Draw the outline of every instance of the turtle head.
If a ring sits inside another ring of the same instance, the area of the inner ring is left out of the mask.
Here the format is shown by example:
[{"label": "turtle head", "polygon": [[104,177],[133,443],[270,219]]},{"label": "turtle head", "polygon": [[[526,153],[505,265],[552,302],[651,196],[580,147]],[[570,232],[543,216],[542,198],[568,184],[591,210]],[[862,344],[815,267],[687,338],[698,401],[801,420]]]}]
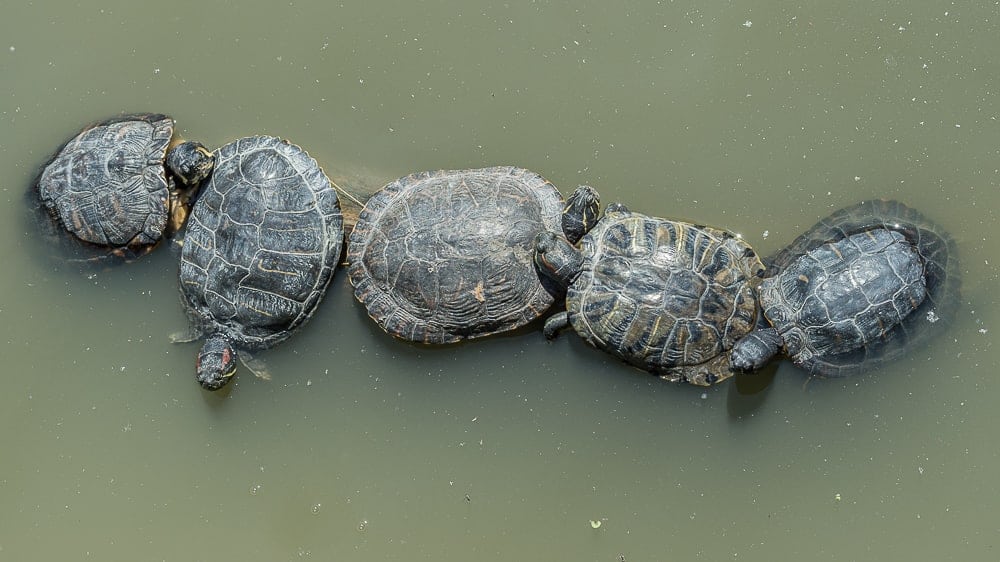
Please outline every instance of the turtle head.
[{"label": "turtle head", "polygon": [[564,239],[549,231],[543,231],[536,236],[534,243],[534,259],[536,266],[541,273],[550,278],[564,288],[569,286],[582,269],[583,259],[582,254]]},{"label": "turtle head", "polygon": [[782,338],[776,329],[770,327],[754,330],[734,343],[730,356],[730,363],[733,370],[740,372],[749,373],[760,369],[777,353],[782,343]]},{"label": "turtle head", "polygon": [[599,218],[600,208],[600,200],[598,192],[590,186],[580,185],[567,200],[562,215],[562,228],[565,236],[571,244],[575,244],[592,228]]},{"label": "turtle head", "polygon": [[214,166],[215,155],[200,143],[191,141],[184,141],[171,148],[167,153],[165,163],[170,172],[186,186],[195,186],[209,176]]},{"label": "turtle head", "polygon": [[221,336],[216,335],[208,338],[198,354],[196,362],[196,371],[198,383],[205,389],[212,391],[219,390],[231,381],[236,371],[236,353],[229,341]]}]

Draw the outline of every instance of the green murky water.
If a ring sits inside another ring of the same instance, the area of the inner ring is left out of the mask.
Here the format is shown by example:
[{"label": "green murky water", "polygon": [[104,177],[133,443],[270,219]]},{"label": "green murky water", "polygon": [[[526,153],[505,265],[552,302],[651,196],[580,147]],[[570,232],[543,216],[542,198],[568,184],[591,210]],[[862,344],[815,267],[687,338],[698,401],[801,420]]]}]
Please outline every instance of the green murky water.
[{"label": "green murky water", "polygon": [[[758,560],[995,559],[1000,546],[998,424],[997,206],[1000,200],[1000,8],[996,2],[758,2],[407,2],[258,4],[186,2],[142,6],[127,2],[5,5],[0,23],[0,260],[0,328],[4,389],[0,396],[0,558],[7,560]],[[214,147],[249,133],[282,135],[305,147],[332,175],[370,186],[418,170],[515,164],[543,173],[566,193],[581,182],[647,213],[726,226],[769,254],[832,210],[869,197],[900,198],[948,228],[958,241],[964,265],[963,302],[951,333],[888,369],[844,380],[810,381],[786,363],[764,389],[726,384],[707,390],[663,384],[565,336],[551,344],[532,332],[438,350],[394,342],[366,319],[340,271],[321,309],[302,333],[264,355],[276,377],[270,384],[244,376],[227,397],[206,394],[193,381],[194,346],[167,343],[186,323],[176,295],[176,256],[164,250],[128,267],[86,272],[48,260],[24,206],[24,192],[46,156],[81,125],[124,111],[158,111],[174,115],[184,135]]]}]

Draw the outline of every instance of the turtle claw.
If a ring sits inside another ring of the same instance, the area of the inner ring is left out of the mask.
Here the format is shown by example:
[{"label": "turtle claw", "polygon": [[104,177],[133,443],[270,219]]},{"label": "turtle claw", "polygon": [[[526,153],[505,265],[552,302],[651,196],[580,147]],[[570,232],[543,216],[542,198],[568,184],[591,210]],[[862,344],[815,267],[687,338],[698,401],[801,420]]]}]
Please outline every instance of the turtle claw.
[{"label": "turtle claw", "polygon": [[266,362],[258,358],[250,356],[244,351],[240,355],[241,361],[246,368],[258,378],[265,381],[270,381],[272,378],[268,368]]},{"label": "turtle claw", "polygon": [[189,343],[200,339],[201,334],[192,328],[189,327],[188,329],[170,334],[168,339],[172,343]]}]

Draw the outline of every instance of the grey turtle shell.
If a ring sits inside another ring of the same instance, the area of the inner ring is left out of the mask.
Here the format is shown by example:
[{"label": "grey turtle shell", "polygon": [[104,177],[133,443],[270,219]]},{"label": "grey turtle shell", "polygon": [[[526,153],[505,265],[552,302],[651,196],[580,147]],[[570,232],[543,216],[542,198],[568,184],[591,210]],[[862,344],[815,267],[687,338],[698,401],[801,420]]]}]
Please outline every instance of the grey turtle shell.
[{"label": "grey turtle shell", "polygon": [[577,333],[590,344],[670,381],[709,385],[725,380],[734,374],[729,367],[728,350],[755,326],[757,312],[755,290],[765,269],[755,251],[738,237],[727,231],[625,211],[612,211],[607,213],[580,242],[583,265],[580,273],[569,287],[566,298],[569,322]]},{"label": "grey turtle shell", "polygon": [[204,335],[222,333],[238,348],[251,350],[269,347],[287,338],[312,315],[324,294],[340,258],[343,242],[343,221],[337,192],[315,160],[299,147],[275,137],[255,136],[240,139],[222,147],[216,152],[216,168],[204,184],[186,228],[180,266],[180,287],[184,304],[197,331]]},{"label": "grey turtle shell", "polygon": [[88,126],[64,145],[44,168],[36,184],[38,195],[44,206],[59,226],[84,242],[103,247],[140,249],[156,244],[161,238],[167,225],[169,189],[164,166],[165,155],[173,134],[174,122],[170,117],[157,114],[138,114],[114,118]]},{"label": "grey turtle shell", "polygon": [[869,200],[840,210],[819,222],[768,260],[768,277],[761,286],[760,299],[764,314],[785,341],[785,351],[796,365],[815,375],[846,376],[898,358],[943,330],[957,310],[960,284],[958,254],[952,236],[913,209],[897,201]]},{"label": "grey turtle shell", "polygon": [[557,188],[538,174],[518,167],[495,167],[482,169],[429,171],[410,175],[390,183],[368,200],[350,237],[348,252],[349,274],[357,299],[364,304],[370,317],[390,335],[410,341],[438,344],[450,343],[515,329],[539,317],[553,304],[555,289],[537,273],[533,259],[533,238],[543,230],[561,231],[562,198]]}]

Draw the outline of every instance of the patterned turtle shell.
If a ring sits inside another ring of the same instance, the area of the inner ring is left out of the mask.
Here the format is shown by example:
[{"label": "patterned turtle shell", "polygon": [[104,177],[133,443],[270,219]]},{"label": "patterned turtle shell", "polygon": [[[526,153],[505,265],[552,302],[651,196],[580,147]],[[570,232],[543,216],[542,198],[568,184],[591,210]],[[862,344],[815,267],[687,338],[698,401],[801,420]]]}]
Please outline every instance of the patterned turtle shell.
[{"label": "patterned turtle shell", "polygon": [[618,207],[610,208],[593,229],[580,241],[580,253],[583,259],[579,274],[569,286],[566,298],[568,320],[576,332],[590,344],[670,381],[707,385],[732,377],[728,354],[734,343],[753,328],[758,310],[755,291],[764,269],[755,251],[736,235],[720,229],[648,216]]},{"label": "patterned turtle shell", "polygon": [[368,200],[350,237],[348,251],[349,273],[357,299],[365,305],[371,318],[389,334],[405,340],[435,344],[450,343],[515,329],[539,317],[553,304],[555,291],[537,273],[533,261],[533,239],[541,230],[561,231],[562,196],[550,182],[532,171],[515,167],[497,167],[481,169],[445,170],[418,173],[392,181]]},{"label": "patterned turtle shell", "polygon": [[[959,297],[958,254],[951,236],[915,210],[897,201],[870,200],[842,209],[823,219],[767,261],[769,270],[760,290],[760,302],[767,320],[779,335],[784,352],[800,367],[812,374],[827,376],[846,376],[897,359],[943,329],[954,316]],[[740,354],[733,354],[736,363]]]},{"label": "patterned turtle shell", "polygon": [[[180,193],[174,190],[174,179],[195,185],[209,173],[212,163],[211,154],[198,143],[184,143],[180,152],[171,147],[175,124],[170,117],[158,114],[136,114],[113,118],[88,126],[65,144],[45,166],[36,183],[39,199],[60,228],[95,250],[130,258],[146,253],[183,221],[187,213],[174,217],[175,205],[186,205],[187,201],[179,201]],[[168,158],[171,164],[180,163],[176,173],[170,174],[164,166]],[[180,169],[191,164],[196,169]]]},{"label": "patterned turtle shell", "polygon": [[220,336],[231,342],[235,348],[249,350],[267,348],[287,338],[312,315],[325,292],[340,258],[343,242],[343,222],[337,192],[315,160],[299,147],[272,136],[253,136],[240,139],[217,149],[215,170],[203,186],[185,231],[180,268],[180,290],[194,329],[204,337]]}]

